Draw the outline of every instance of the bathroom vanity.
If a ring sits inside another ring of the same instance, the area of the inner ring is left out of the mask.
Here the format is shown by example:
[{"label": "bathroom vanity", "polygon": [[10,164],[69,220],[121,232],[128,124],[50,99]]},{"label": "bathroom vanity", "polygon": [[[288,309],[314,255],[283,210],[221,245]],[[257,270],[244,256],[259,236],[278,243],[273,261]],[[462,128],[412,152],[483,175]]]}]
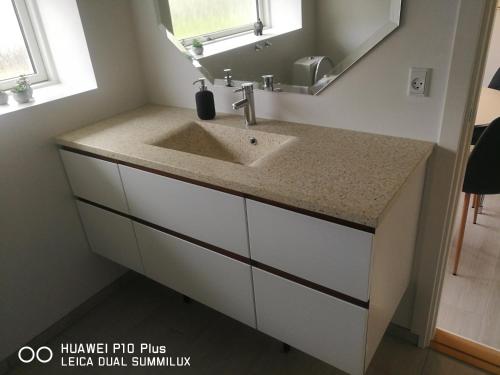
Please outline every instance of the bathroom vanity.
[{"label": "bathroom vanity", "polygon": [[222,115],[212,122],[197,122],[194,111],[169,107],[147,106],[59,137],[57,141],[88,240],[93,251],[351,374],[364,374],[409,283],[427,160],[434,145],[425,142],[277,121],[263,121],[250,129],[244,129],[240,116]]}]

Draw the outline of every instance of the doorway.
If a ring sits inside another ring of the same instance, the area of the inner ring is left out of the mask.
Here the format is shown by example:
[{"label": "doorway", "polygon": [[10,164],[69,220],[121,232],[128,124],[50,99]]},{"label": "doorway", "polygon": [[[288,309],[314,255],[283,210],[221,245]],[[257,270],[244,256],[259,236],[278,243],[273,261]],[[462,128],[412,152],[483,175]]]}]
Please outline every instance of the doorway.
[{"label": "doorway", "polygon": [[[437,330],[432,346],[436,349],[494,373],[500,374],[500,195],[483,195],[480,190],[474,192],[468,187],[475,184],[478,175],[473,172],[477,165],[471,162],[467,167],[465,189],[469,193],[462,193],[459,199],[452,240],[446,267],[437,321]],[[484,69],[484,74],[477,114],[474,123],[474,132],[471,142],[471,154],[476,147],[475,157],[470,158],[476,160],[480,151],[486,149],[487,139],[493,139],[493,127],[488,127],[492,123],[500,127],[500,109],[500,5],[497,5],[495,19]]]}]

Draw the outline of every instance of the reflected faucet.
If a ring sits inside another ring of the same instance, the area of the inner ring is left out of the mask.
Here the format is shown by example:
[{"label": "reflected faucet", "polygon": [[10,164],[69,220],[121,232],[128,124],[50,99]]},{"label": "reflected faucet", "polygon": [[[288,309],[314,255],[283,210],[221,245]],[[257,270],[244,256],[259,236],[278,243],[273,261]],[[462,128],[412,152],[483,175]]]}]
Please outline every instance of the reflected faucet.
[{"label": "reflected faucet", "polygon": [[229,69],[224,69],[225,76],[224,78],[225,82],[225,86],[228,87],[233,87],[232,78],[232,69],[227,68]]},{"label": "reflected faucet", "polygon": [[243,92],[243,98],[237,102],[232,104],[233,110],[238,110],[244,107],[245,123],[246,127],[256,124],[255,106],[254,93],[254,88],[253,83],[243,83],[241,88],[234,91],[235,92]]},{"label": "reflected faucet", "polygon": [[274,91],[274,75],[270,74],[268,75],[263,75],[262,77],[264,81],[263,82],[263,89],[267,91]]}]

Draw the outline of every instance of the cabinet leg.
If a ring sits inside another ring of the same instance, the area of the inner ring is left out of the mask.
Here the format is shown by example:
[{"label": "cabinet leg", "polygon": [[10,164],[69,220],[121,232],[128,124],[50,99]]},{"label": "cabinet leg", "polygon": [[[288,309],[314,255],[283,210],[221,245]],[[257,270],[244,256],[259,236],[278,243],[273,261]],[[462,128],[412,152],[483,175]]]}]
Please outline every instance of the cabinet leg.
[{"label": "cabinet leg", "polygon": [[181,296],[183,297],[183,302],[187,304],[191,303],[192,299],[191,301],[191,298],[185,295]]},{"label": "cabinet leg", "polygon": [[290,345],[286,344],[287,343],[282,343],[282,351],[283,353],[287,353],[290,352],[291,348]]}]

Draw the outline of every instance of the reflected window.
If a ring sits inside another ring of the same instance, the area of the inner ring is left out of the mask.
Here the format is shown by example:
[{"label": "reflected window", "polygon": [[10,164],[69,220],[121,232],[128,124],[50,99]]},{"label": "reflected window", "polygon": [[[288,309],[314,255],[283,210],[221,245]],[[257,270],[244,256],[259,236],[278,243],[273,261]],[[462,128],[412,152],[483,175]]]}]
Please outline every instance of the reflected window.
[{"label": "reflected window", "polygon": [[173,29],[173,33],[178,40],[184,40],[188,45],[193,38],[209,39],[213,39],[253,29],[253,24],[256,22],[261,10],[262,1],[250,0],[210,0],[209,2],[205,0],[169,0],[170,13]]}]

